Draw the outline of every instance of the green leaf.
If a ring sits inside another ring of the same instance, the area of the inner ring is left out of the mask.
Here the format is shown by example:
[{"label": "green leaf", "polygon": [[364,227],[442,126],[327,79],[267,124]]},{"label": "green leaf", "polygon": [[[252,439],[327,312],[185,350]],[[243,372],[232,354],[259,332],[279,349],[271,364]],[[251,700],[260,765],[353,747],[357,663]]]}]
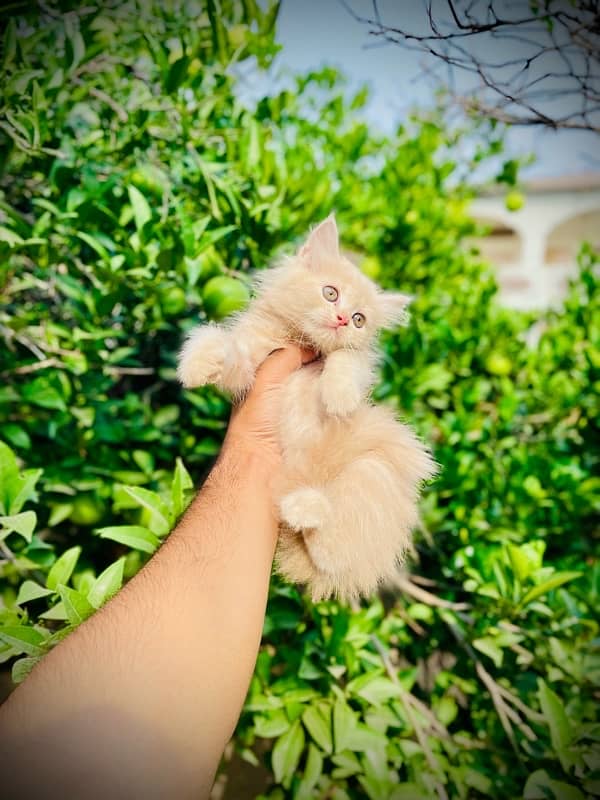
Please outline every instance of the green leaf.
[{"label": "green leaf", "polygon": [[130,202],[133,210],[136,228],[139,232],[152,217],[152,212],[149,203],[141,192],[134,185],[129,185],[128,190]]},{"label": "green leaf", "polygon": [[185,79],[190,60],[189,57],[185,55],[178,59],[170,66],[165,83],[165,90],[169,93],[173,93],[181,84]]},{"label": "green leaf", "polygon": [[[528,576],[542,567],[543,542],[530,542],[519,546],[508,543],[506,547],[513,571],[521,582],[525,581]],[[542,551],[537,547],[538,543],[542,545]]]},{"label": "green leaf", "polygon": [[96,609],[90,604],[85,596],[76,590],[62,584],[58,584],[57,589],[64,605],[69,622],[73,625],[78,625],[90,616]]},{"label": "green leaf", "polygon": [[111,526],[102,528],[97,531],[101,538],[109,539],[137,550],[151,554],[154,553],[160,544],[159,538],[153,533],[146,528],[141,526]]},{"label": "green leaf", "polygon": [[320,704],[318,707],[314,705],[309,706],[302,716],[302,721],[311,736],[324,752],[331,754],[333,751],[333,742],[331,724],[331,710],[326,704]]},{"label": "green leaf", "polygon": [[555,780],[550,781],[550,787],[553,793],[555,800],[587,800],[586,796],[576,787],[563,781]]},{"label": "green leaf", "polygon": [[348,749],[361,752],[376,751],[386,747],[387,740],[386,736],[372,729],[366,725],[357,722],[353,730],[348,732],[347,737]]},{"label": "green leaf", "polygon": [[568,571],[556,572],[549,578],[545,581],[529,590],[521,600],[519,604],[521,608],[540,596],[544,595],[562,585],[581,576],[582,572]]},{"label": "green leaf", "polygon": [[345,751],[343,752],[332,756],[332,760],[336,767],[331,774],[334,779],[346,778],[348,776],[357,774],[363,771],[362,766],[357,756],[352,751]]},{"label": "green leaf", "polygon": [[27,602],[53,594],[52,590],[44,587],[32,580],[25,580],[21,585],[17,597],[16,604],[21,605]]},{"label": "green leaf", "polygon": [[110,262],[110,255],[106,248],[93,236],[83,231],[77,231],[76,235],[92,249],[103,259]]},{"label": "green leaf", "polygon": [[140,487],[124,486],[123,491],[138,504],[149,511],[151,515],[149,526],[150,530],[158,536],[162,536],[170,532],[171,526],[170,512],[167,506],[157,493],[151,491]]},{"label": "green leaf", "polygon": [[65,584],[69,581],[77,562],[81,552],[81,547],[76,546],[67,550],[59,557],[50,570],[47,576],[46,585],[48,589],[57,590],[58,584]]},{"label": "green leaf", "polygon": [[15,515],[4,516],[0,517],[0,524],[3,528],[0,532],[0,541],[4,540],[12,532],[20,534],[29,544],[31,540],[37,521],[36,513],[32,511],[26,511]]},{"label": "green leaf", "polygon": [[4,443],[0,441],[0,513],[7,515],[18,514],[25,502],[35,496],[35,486],[42,473],[42,469],[29,469],[20,474],[14,452]]},{"label": "green leaf", "polygon": [[4,37],[3,46],[3,71],[15,60],[17,53],[17,42],[15,18],[13,15],[9,15]]},{"label": "green leaf", "polygon": [[8,484],[3,488],[8,489],[8,494],[11,499],[8,509],[9,514],[14,514],[19,512],[26,501],[36,498],[35,487],[42,473],[42,469],[27,469],[20,475],[15,476],[14,480]]},{"label": "green leaf", "polygon": [[423,787],[416,783],[410,782],[394,788],[392,792],[389,796],[389,800],[419,800],[423,799],[427,796]]},{"label": "green leaf", "polygon": [[333,724],[335,747],[335,752],[339,753],[347,749],[352,750],[358,728],[358,724],[355,713],[348,706],[343,699],[338,698],[334,704],[333,713]]},{"label": "green leaf", "polygon": [[574,762],[571,755],[566,751],[573,739],[573,731],[564,708],[564,703],[547,685],[543,679],[538,678],[538,696],[543,715],[549,727],[553,747],[563,767],[567,771]]},{"label": "green leaf", "polygon": [[45,637],[37,630],[31,627],[25,626],[16,626],[4,625],[0,627],[0,641],[6,642],[18,652],[33,656],[41,656],[44,652]]},{"label": "green leaf", "polygon": [[65,605],[62,600],[53,605],[48,611],[40,614],[40,619],[59,621],[68,621],[68,615],[66,610]]},{"label": "green leaf", "polygon": [[294,796],[295,800],[310,800],[314,797],[313,792],[318,780],[322,773],[323,767],[323,757],[319,750],[310,742],[308,749],[308,754],[303,777]]},{"label": "green leaf", "polygon": [[186,493],[193,488],[193,482],[181,459],[178,457],[176,460],[176,465],[171,486],[171,496],[172,500],[174,517],[178,518],[185,510],[188,504],[186,501]]},{"label": "green leaf", "polygon": [[550,796],[548,791],[552,782],[548,774],[545,769],[536,769],[527,779],[523,793],[524,800],[546,800]]},{"label": "green leaf", "polygon": [[22,682],[30,673],[35,665],[40,661],[40,657],[33,657],[30,656],[21,658],[14,662],[12,669],[11,676],[13,683],[18,684]]},{"label": "green leaf", "polygon": [[79,18],[75,15],[66,15],[64,23],[66,36],[65,45],[65,50],[67,57],[67,68],[71,71],[75,69],[85,56],[85,43],[79,28]]},{"label": "green leaf", "polygon": [[290,728],[290,722],[287,716],[283,710],[278,709],[266,714],[255,718],[254,723],[254,731],[257,736],[265,738],[272,738],[280,736]]},{"label": "green leaf", "polygon": [[296,720],[291,726],[288,731],[279,738],[273,748],[271,761],[276,783],[288,786],[297,767],[304,747],[305,739],[304,732],[299,720]]},{"label": "green leaf", "polygon": [[547,800],[552,797],[555,800],[585,800],[584,796],[580,790],[573,786],[564,782],[551,779],[545,770],[539,769],[530,774],[526,782],[523,793],[524,800]]},{"label": "green leaf", "polygon": [[9,247],[13,248],[23,244],[24,240],[16,233],[12,230],[4,226],[0,225],[0,242],[4,242],[9,245]]},{"label": "green leaf", "polygon": [[353,680],[347,685],[347,691],[360,697],[372,705],[380,705],[390,699],[399,696],[399,689],[390,679],[382,676],[376,676],[366,675]]},{"label": "green leaf", "polygon": [[489,657],[494,663],[496,667],[501,667],[504,653],[502,649],[492,636],[486,636],[473,640],[472,644],[475,648]]},{"label": "green leaf", "polygon": [[47,379],[43,377],[39,377],[24,385],[21,390],[24,400],[34,405],[52,410],[65,411],[67,410],[64,400],[55,388],[49,384]]},{"label": "green leaf", "polygon": [[435,706],[435,714],[442,724],[446,727],[452,723],[457,716],[459,709],[456,700],[451,695],[445,695],[439,699]]},{"label": "green leaf", "polygon": [[94,608],[98,609],[121,588],[123,577],[125,558],[120,558],[104,570],[96,579],[87,594],[87,599]]},{"label": "green leaf", "polygon": [[4,437],[14,446],[21,449],[31,449],[31,439],[27,431],[19,425],[12,423],[5,423],[0,429],[0,436]]}]

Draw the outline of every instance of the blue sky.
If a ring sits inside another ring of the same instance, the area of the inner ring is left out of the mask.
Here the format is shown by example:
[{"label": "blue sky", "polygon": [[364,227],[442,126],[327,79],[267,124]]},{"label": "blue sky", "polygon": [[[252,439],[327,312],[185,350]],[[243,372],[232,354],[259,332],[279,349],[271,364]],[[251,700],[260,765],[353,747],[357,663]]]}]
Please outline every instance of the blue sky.
[{"label": "blue sky", "polygon": [[[374,46],[367,28],[352,17],[339,0],[283,0],[278,26],[278,40],[283,46],[275,64],[281,68],[301,72],[327,65],[337,66],[349,77],[352,87],[366,82],[371,87],[372,97],[367,115],[373,124],[388,131],[404,118],[410,109],[431,104],[433,96],[431,83],[425,75],[425,68],[433,66],[434,58],[393,45]],[[580,131],[556,132],[538,127],[512,128],[507,141],[509,153],[516,155],[535,153],[537,159],[522,176],[550,176],[600,171],[600,136]],[[394,20],[401,13],[403,22],[415,28],[423,25],[423,7],[420,0],[380,0],[379,5],[383,16]],[[353,0],[353,8],[368,12],[372,4],[367,0]]]}]

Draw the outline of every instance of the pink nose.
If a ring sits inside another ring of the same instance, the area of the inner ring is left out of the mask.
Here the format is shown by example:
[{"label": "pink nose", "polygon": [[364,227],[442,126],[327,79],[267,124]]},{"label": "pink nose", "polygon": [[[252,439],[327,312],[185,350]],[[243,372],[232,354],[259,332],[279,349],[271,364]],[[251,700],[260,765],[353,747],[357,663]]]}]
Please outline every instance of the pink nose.
[{"label": "pink nose", "polygon": [[348,325],[349,319],[345,314],[341,314],[339,313],[336,315],[338,326],[344,326]]}]

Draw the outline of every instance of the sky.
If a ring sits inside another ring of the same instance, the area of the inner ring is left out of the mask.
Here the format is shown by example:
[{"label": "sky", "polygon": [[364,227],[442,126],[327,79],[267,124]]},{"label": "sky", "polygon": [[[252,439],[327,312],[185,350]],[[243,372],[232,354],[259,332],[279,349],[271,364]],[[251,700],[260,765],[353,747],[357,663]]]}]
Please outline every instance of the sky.
[{"label": "sky", "polygon": [[[275,65],[281,69],[303,72],[327,65],[338,67],[350,80],[350,85],[357,87],[366,82],[370,86],[372,98],[367,109],[369,121],[388,133],[416,107],[430,105],[433,100],[433,85],[426,73],[436,58],[392,44],[375,46],[366,26],[355,20],[340,0],[283,0],[278,25],[278,40],[283,46]],[[537,160],[523,171],[523,178],[600,172],[600,135],[577,131],[554,131],[536,126],[513,128],[507,138],[508,156],[534,154]],[[426,21],[421,0],[378,0],[383,19],[392,21],[401,15],[402,23],[414,30],[422,29]],[[369,0],[346,0],[357,11],[366,14],[373,8]],[[458,75],[459,87],[461,82],[469,79]]]}]

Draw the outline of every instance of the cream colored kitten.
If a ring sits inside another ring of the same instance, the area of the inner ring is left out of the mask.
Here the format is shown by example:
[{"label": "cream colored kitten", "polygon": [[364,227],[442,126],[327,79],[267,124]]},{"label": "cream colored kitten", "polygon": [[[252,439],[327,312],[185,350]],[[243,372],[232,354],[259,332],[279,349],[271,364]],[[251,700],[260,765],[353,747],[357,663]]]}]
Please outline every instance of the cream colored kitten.
[{"label": "cream colored kitten", "polygon": [[181,352],[178,376],[187,388],[211,383],[240,397],[251,387],[256,369],[271,351],[293,341],[320,352],[322,359],[294,373],[285,384],[281,434],[284,468],[275,493],[281,516],[281,529],[276,558],[277,569],[288,579],[309,585],[314,600],[333,595],[346,599],[372,593],[379,584],[392,578],[410,542],[410,533],[417,520],[418,486],[436,472],[431,456],[410,430],[397,421],[389,410],[371,405],[366,399],[374,379],[376,333],[403,320],[408,297],[397,293],[383,292],[339,252],[338,232],[333,215],[314,229],[297,255],[260,276],[257,295],[248,308],[223,324],[198,327],[187,340]]}]

